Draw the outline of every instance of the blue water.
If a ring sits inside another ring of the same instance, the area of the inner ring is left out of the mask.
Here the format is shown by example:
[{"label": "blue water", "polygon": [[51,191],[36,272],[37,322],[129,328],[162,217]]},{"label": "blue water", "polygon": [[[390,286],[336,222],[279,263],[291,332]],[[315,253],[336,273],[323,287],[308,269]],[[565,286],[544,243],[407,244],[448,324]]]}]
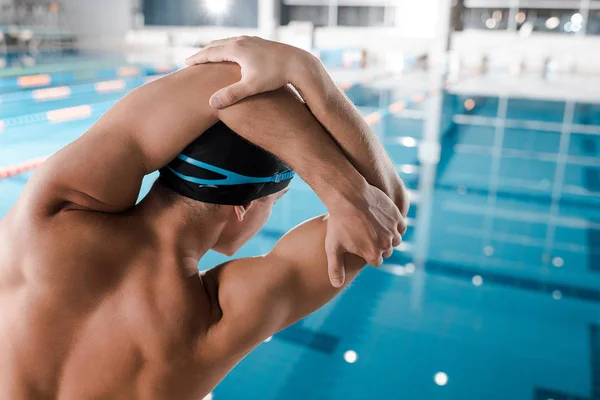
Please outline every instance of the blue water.
[{"label": "blue water", "polygon": [[[279,334],[247,356],[214,391],[214,399],[600,399],[600,104],[575,104],[567,125],[563,125],[568,103],[508,98],[506,114],[497,119],[502,99],[474,97],[475,107],[468,112],[464,101],[471,96],[443,93],[440,162],[432,168],[419,164],[417,147],[424,134],[424,104],[409,104],[410,113],[388,116],[374,126],[408,185],[418,196],[411,209],[406,251],[397,251],[382,269],[366,269],[351,287],[324,308]],[[57,124],[24,122],[0,132],[0,167],[51,154],[79,136],[94,122],[94,118]],[[266,252],[287,229],[326,210],[308,186],[296,178],[289,193],[279,202],[265,228],[235,256],[249,256]],[[76,91],[70,98],[55,101],[1,100],[8,93],[0,94],[0,120],[84,104],[111,104],[125,92],[102,95]],[[394,87],[386,90],[356,85],[347,93],[365,114],[407,95]],[[6,214],[19,195],[30,174],[0,180],[0,217]],[[227,259],[211,252],[199,265],[204,270]],[[355,363],[346,362],[344,356],[350,350],[358,355]],[[429,186],[423,174],[433,174],[433,184]],[[410,141],[398,142],[401,137],[414,138],[415,147]],[[151,176],[145,182],[142,196],[151,182]],[[53,62],[41,57],[40,64]]]}]

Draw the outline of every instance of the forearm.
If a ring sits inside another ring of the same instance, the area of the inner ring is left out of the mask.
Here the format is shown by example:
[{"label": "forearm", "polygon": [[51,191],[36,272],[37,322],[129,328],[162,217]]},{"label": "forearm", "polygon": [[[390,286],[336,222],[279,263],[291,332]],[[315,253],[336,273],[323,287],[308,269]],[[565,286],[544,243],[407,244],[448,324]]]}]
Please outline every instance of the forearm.
[{"label": "forearm", "polygon": [[361,201],[364,188],[367,183],[363,176],[357,172],[335,142],[308,110],[289,89],[281,89],[248,98],[219,112],[219,118],[233,130],[250,141],[278,156],[288,164],[309,184],[328,207],[340,205],[340,200]]},{"label": "forearm", "polygon": [[[364,176],[368,183],[379,188],[393,200],[404,198],[405,190],[402,181],[396,171],[387,153],[374,133],[355,107],[351,104],[329,76],[319,61],[311,55],[306,53],[298,53],[297,71],[292,71],[291,83],[298,89],[312,113],[334,138],[345,154],[360,174]],[[401,212],[406,215],[409,202],[405,203]]]}]

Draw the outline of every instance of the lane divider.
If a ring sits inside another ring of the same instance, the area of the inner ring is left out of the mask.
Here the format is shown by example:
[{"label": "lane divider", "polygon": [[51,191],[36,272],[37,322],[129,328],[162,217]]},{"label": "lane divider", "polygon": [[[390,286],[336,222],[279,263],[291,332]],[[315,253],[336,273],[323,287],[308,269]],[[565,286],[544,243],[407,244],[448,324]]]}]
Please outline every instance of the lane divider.
[{"label": "lane divider", "polygon": [[117,75],[120,77],[129,77],[138,76],[142,73],[141,72],[140,68],[135,66],[127,66],[123,67],[120,67],[117,71]]},{"label": "lane divider", "polygon": [[0,134],[7,131],[11,128],[19,127],[46,122],[54,123],[63,122],[67,122],[87,118],[105,112],[117,102],[117,100],[112,100],[91,104],[59,109],[14,117],[6,118],[0,121]]},{"label": "lane divider", "polygon": [[6,178],[21,174],[35,169],[45,162],[50,156],[35,158],[19,164],[5,167],[0,169],[0,179]]},{"label": "lane divider", "polygon": [[114,80],[98,82],[94,84],[94,90],[98,93],[104,93],[124,91],[127,86],[125,80],[121,79],[118,80]]},{"label": "lane divider", "polygon": [[0,78],[16,77],[25,75],[50,74],[80,70],[103,68],[101,69],[115,68],[124,65],[125,61],[121,60],[106,61],[101,59],[96,60],[78,61],[66,61],[55,64],[40,64],[23,68],[24,67],[10,67],[0,69]]},{"label": "lane divider", "polygon": [[49,122],[53,123],[69,121],[88,118],[92,116],[92,107],[89,105],[82,105],[78,106],[50,111],[46,113],[46,117]]},{"label": "lane divider", "polygon": [[69,97],[71,94],[71,90],[67,85],[58,87],[43,89],[34,90],[32,93],[32,97],[37,101],[42,101],[62,99]]},{"label": "lane divider", "polygon": [[14,77],[0,78],[0,90],[12,89],[16,90],[23,89],[43,88],[54,84],[63,85],[72,84],[84,80],[122,78],[127,78],[161,74],[174,71],[178,68],[174,65],[144,66],[129,65],[116,68],[102,69],[87,71],[60,72],[49,74],[26,75]]},{"label": "lane divider", "polygon": [[21,76],[17,78],[17,85],[21,88],[39,87],[43,86],[47,86],[51,84],[52,80],[51,76],[47,74],[41,74],[37,75]]},{"label": "lane divider", "polygon": [[[109,80],[105,80],[93,83],[85,83],[67,86],[63,86],[27,91],[20,91],[4,94],[0,94],[0,104],[8,104],[33,100],[37,102],[64,99],[77,95],[96,93],[101,94],[124,91],[128,88],[133,89],[146,83],[146,78],[138,77],[136,78],[128,78]],[[154,75],[159,78],[165,75]]]}]

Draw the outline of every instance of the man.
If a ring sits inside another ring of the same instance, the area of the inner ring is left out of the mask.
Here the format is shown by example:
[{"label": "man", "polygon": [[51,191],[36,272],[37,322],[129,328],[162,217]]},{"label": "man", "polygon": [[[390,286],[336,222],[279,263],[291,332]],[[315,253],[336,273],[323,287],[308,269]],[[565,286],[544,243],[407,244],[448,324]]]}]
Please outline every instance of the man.
[{"label": "man", "polygon": [[[270,65],[293,55],[301,68],[326,82],[298,82],[297,86],[323,127],[290,90],[281,89],[251,97],[219,111],[208,105],[210,94],[239,80],[240,68],[234,64],[215,64],[190,67],[137,89],[117,104],[84,135],[47,161],[31,178],[18,201],[0,224],[0,399],[198,399],[205,395],[250,351],[268,337],[322,306],[358,273],[366,261],[378,266],[400,241],[408,205],[405,190],[384,151],[353,108],[334,87],[320,65],[307,53],[269,42]],[[267,219],[275,201],[283,195],[293,174],[290,167],[306,180],[329,208],[329,215],[315,218],[293,229],[265,256],[232,261],[199,275],[197,263],[210,248],[230,256],[260,229]],[[142,203],[135,204],[143,176],[160,168],[160,177]],[[320,119],[319,103],[338,106],[339,116]],[[287,84],[286,71],[271,69],[273,81]]]}]

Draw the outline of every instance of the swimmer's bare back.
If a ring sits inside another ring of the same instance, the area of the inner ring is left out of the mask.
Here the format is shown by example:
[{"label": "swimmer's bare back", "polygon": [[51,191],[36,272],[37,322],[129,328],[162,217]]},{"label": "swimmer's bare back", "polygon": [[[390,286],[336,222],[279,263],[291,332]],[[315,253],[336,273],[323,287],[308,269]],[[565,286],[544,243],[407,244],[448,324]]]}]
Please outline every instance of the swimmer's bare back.
[{"label": "swimmer's bare back", "polygon": [[[14,216],[7,217],[0,227],[1,248],[0,305],[1,314],[0,395],[4,399],[201,399],[251,350],[267,337],[324,304],[335,294],[329,283],[323,247],[325,224],[322,219],[313,220],[289,233],[268,256],[234,261],[211,271],[205,276],[184,274],[185,268],[170,249],[172,245],[158,232],[131,224],[137,213],[109,217],[85,211],[68,211],[54,217],[45,228],[61,232],[52,234],[21,220],[20,228],[11,225],[18,223]],[[272,294],[286,280],[298,300],[306,299],[304,305],[293,304],[294,298]],[[285,265],[298,254],[304,254],[303,265]],[[354,276],[362,262],[352,261],[349,276]]]},{"label": "swimmer's bare back", "polygon": [[[316,218],[290,231],[267,256],[233,261],[213,269],[202,276],[194,272],[198,262],[181,253],[178,240],[158,205],[148,202],[135,205],[143,176],[167,163],[197,136],[220,118],[239,133],[246,125],[254,131],[279,129],[281,146],[287,146],[284,135],[303,133],[296,147],[299,157],[308,158],[306,147],[319,150],[316,156],[334,166],[328,174],[333,182],[348,180],[353,174],[339,149],[306,108],[284,89],[255,97],[216,114],[208,106],[208,98],[217,89],[239,80],[239,67],[212,65],[186,69],[140,88],[121,101],[80,138],[46,162],[29,181],[17,203],[0,222],[0,399],[29,399],[202,399],[241,359],[266,338],[317,309],[340,291],[330,285],[325,251],[326,217]],[[131,143],[137,132],[145,132],[153,141],[145,150],[143,163]],[[346,256],[347,284],[365,264],[357,257]],[[190,92],[199,100],[189,102]]]}]

